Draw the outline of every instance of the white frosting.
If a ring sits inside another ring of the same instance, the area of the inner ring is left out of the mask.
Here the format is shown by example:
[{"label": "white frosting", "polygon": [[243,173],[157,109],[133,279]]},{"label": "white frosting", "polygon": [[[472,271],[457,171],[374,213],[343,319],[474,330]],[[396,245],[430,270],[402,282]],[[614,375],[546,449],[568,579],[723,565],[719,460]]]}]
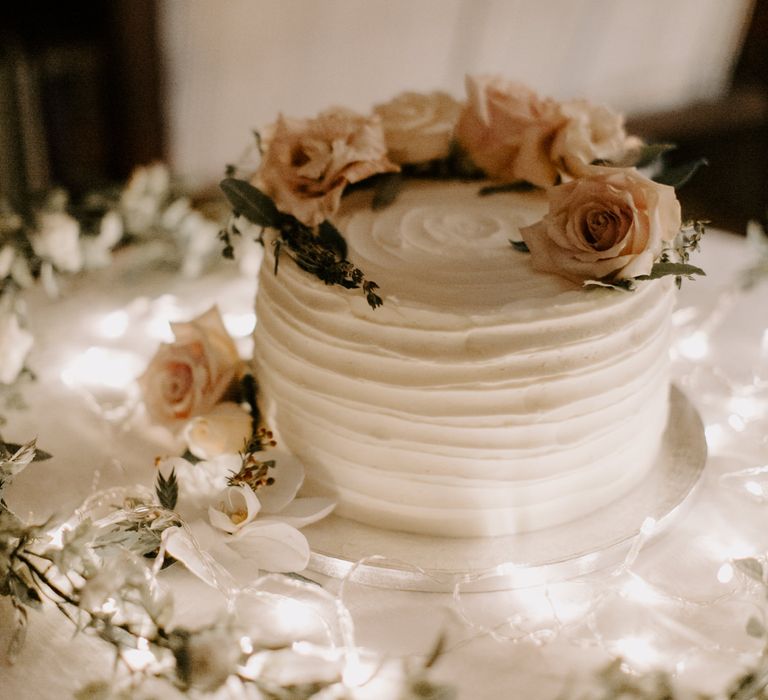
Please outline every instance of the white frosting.
[{"label": "white frosting", "polygon": [[275,276],[272,246],[267,246],[257,303],[256,364],[262,394],[282,443],[304,461],[311,488],[336,494],[339,514],[382,527],[449,536],[493,535],[546,527],[584,515],[630,490],[651,467],[666,422],[668,398],[667,349],[673,292],[666,282],[642,283],[635,292],[581,288],[561,278],[532,270],[529,256],[514,249],[508,241],[520,238],[518,228],[540,219],[547,209],[541,193],[508,193],[479,197],[477,183],[420,183],[410,185],[388,209],[372,212],[369,192],[348,196],[337,222],[349,245],[349,258],[379,284],[384,306],[372,311],[360,291],[328,286],[301,270],[284,253]]}]

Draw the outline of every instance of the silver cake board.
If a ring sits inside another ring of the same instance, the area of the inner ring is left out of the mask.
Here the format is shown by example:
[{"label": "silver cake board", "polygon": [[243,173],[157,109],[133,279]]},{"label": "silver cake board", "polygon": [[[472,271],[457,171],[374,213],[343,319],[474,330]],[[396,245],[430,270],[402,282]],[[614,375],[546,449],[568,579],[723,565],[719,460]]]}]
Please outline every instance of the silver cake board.
[{"label": "silver cake board", "polygon": [[659,455],[645,479],[628,494],[585,517],[560,525],[527,533],[485,538],[445,538],[379,529],[334,515],[303,529],[310,543],[311,555],[308,571],[335,578],[349,578],[356,583],[384,588],[419,591],[450,592],[460,585],[463,591],[483,591],[504,590],[565,580],[597,571],[621,562],[638,538],[660,534],[677,516],[698,482],[706,463],[707,449],[703,425],[694,407],[681,391],[673,386],[670,397],[670,412]]}]

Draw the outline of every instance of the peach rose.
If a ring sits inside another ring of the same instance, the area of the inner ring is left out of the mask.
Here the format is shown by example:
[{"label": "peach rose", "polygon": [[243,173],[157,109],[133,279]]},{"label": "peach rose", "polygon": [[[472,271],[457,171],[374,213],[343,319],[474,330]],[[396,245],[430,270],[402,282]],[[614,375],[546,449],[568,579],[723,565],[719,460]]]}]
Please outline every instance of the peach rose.
[{"label": "peach rose", "polygon": [[551,148],[551,157],[563,173],[573,176],[578,176],[584,172],[584,167],[597,160],[614,161],[623,160],[627,152],[638,147],[641,142],[635,137],[630,137],[626,134],[623,116],[602,105],[594,105],[584,100],[574,100],[560,104],[562,113],[566,120],[558,130]]},{"label": "peach rose", "polygon": [[374,112],[380,116],[390,159],[399,164],[422,163],[448,156],[454,129],[461,107],[460,103],[447,93],[441,92],[424,93],[405,92],[386,103],[374,106]]},{"label": "peach rose", "polygon": [[190,322],[170,324],[176,340],[171,344],[162,344],[139,380],[146,408],[154,421],[174,427],[181,421],[210,412],[223,395],[235,377],[240,364],[240,360],[234,342],[225,329],[218,309],[214,307]]},{"label": "peach rose", "polygon": [[576,282],[583,282],[590,279],[612,281],[637,277],[649,273],[654,262],[659,256],[665,243],[674,240],[681,227],[680,206],[672,187],[656,183],[644,177],[632,168],[593,167],[585,177],[548,189],[549,211],[541,221],[521,229],[522,236],[531,253],[533,267],[538,270],[557,274]]},{"label": "peach rose", "polygon": [[379,173],[395,171],[399,169],[387,159],[383,132],[378,117],[366,117],[340,107],[323,112],[314,119],[290,119],[280,116],[271,133],[264,158],[254,182],[272,197],[279,210],[292,214],[307,225],[315,225],[330,217],[338,208],[344,187]]},{"label": "peach rose", "polygon": [[523,180],[542,187],[555,183],[559,172],[551,159],[550,151],[557,131],[564,121],[558,104],[552,100],[539,98],[537,94],[524,85],[489,76],[468,77],[466,81],[468,102],[461,114],[456,129],[457,140],[473,160],[490,178],[508,182]]}]

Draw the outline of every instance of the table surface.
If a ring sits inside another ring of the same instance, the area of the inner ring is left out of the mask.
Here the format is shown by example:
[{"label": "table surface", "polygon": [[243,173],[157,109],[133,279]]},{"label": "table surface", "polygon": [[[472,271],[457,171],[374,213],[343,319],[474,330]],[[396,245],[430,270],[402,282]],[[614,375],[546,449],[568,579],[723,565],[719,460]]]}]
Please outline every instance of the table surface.
[{"label": "table surface", "polygon": [[[461,698],[533,697],[544,698],[578,697],[593,681],[595,672],[619,654],[639,671],[659,666],[671,672],[679,686],[715,693],[758,657],[763,643],[745,634],[747,618],[766,608],[764,592],[728,564],[733,557],[762,556],[768,547],[762,467],[768,464],[766,420],[767,392],[755,393],[753,378],[767,368],[760,364],[768,318],[768,284],[745,293],[732,293],[740,270],[748,263],[745,239],[721,232],[710,232],[698,262],[708,271],[708,278],[684,284],[675,318],[678,336],[674,379],[696,405],[705,423],[710,455],[700,487],[672,527],[642,548],[628,570],[615,575],[608,571],[564,583],[510,592],[457,595],[380,590],[348,581],[344,600],[354,618],[357,643],[394,659],[428,653],[440,633],[446,636],[445,652],[434,671],[434,678],[457,686]],[[7,501],[20,516],[40,520],[52,513],[69,513],[94,489],[122,483],[153,483],[153,457],[173,447],[161,433],[116,430],[96,412],[119,410],[120,402],[134,390],[129,378],[138,374],[168,330],[166,321],[191,317],[217,302],[245,357],[250,351],[254,281],[227,265],[196,279],[183,279],[150,248],[129,254],[114,267],[72,281],[62,298],[52,302],[36,291],[29,296],[29,320],[38,342],[29,361],[39,379],[20,388],[28,409],[0,411],[9,419],[2,433],[7,440],[23,441],[37,434],[39,446],[55,455],[50,461],[31,466],[13,483]],[[14,666],[0,665],[0,696],[11,698],[66,698],[86,681],[110,676],[111,652],[99,641],[80,634],[73,638],[71,626],[53,609],[31,614],[27,645]],[[205,599],[213,612],[221,601],[178,566],[162,574],[178,593],[177,616],[188,624],[201,623],[199,601]],[[103,356],[111,373],[98,390],[81,381]],[[10,607],[0,602],[0,647],[9,629]],[[329,591],[338,591],[338,581],[324,581]]]}]

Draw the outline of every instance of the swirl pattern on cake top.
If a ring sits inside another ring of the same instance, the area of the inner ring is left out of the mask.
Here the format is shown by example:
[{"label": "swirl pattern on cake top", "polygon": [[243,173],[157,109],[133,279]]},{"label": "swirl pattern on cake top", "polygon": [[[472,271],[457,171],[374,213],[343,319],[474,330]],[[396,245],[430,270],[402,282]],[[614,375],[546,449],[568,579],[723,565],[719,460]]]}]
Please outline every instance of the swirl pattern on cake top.
[{"label": "swirl pattern on cake top", "polygon": [[377,212],[370,208],[370,192],[356,192],[346,197],[336,221],[349,246],[349,259],[379,283],[385,305],[372,311],[360,297],[321,283],[283,256],[275,276],[273,247],[267,244],[258,297],[254,360],[266,411],[283,444],[305,463],[309,488],[336,496],[338,514],[381,527],[446,536],[496,535],[542,528],[582,516],[631,490],[652,466],[668,416],[668,340],[673,299],[672,285],[664,280],[642,283],[634,293],[580,286],[562,278],[532,270],[530,257],[513,249],[509,240],[520,240],[519,229],[540,219],[548,206],[541,192],[508,192],[480,198],[477,183],[411,182],[392,206]]}]

